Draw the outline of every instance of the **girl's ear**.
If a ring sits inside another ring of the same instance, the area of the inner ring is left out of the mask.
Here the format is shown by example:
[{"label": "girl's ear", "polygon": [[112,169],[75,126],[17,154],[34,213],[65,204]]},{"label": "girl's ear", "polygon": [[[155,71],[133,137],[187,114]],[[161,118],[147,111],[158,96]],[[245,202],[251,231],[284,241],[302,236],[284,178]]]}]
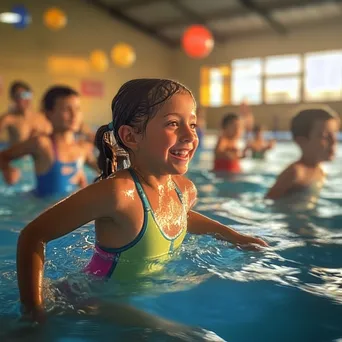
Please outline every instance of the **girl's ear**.
[{"label": "girl's ear", "polygon": [[124,125],[119,128],[118,133],[124,145],[130,149],[130,150],[135,151],[138,149],[139,142],[140,142],[142,137],[141,133],[138,133],[136,128],[131,126],[125,125]]}]

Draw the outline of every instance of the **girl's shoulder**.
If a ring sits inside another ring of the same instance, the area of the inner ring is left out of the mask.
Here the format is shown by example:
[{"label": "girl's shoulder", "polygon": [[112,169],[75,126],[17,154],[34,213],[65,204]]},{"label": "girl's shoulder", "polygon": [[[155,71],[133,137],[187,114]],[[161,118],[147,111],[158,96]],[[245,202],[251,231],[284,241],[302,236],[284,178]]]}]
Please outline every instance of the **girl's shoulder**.
[{"label": "girl's shoulder", "polygon": [[96,147],[95,148],[94,144],[86,140],[77,140],[75,145],[79,148],[86,151],[94,151]]},{"label": "girl's shoulder", "polygon": [[128,170],[121,170],[114,173],[107,178],[99,181],[98,183],[103,182],[107,184],[105,186],[115,189],[120,194],[118,195],[123,195],[120,192],[128,191],[133,190],[136,188],[135,183],[130,174]]},{"label": "girl's shoulder", "polygon": [[185,190],[190,187],[192,188],[195,187],[194,183],[188,178],[186,176],[182,175],[176,175],[172,176],[172,178],[173,180],[179,188],[181,190]]},{"label": "girl's shoulder", "polygon": [[123,170],[115,173],[109,177],[105,179],[100,180],[88,186],[89,190],[85,192],[87,196],[90,196],[94,198],[98,198],[98,202],[99,201],[109,207],[113,210],[127,210],[138,198],[136,191],[135,183],[127,170]]}]

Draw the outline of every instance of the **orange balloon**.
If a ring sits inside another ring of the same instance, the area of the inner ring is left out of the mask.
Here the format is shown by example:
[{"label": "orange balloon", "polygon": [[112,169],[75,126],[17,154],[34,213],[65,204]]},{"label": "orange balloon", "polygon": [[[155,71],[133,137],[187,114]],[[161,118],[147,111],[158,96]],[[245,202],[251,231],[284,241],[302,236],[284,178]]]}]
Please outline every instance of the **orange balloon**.
[{"label": "orange balloon", "polygon": [[134,63],[136,59],[136,55],[134,50],[133,47],[125,43],[118,43],[112,48],[111,53],[111,57],[113,61],[117,66],[125,68],[130,66]]},{"label": "orange balloon", "polygon": [[191,25],[184,33],[182,39],[182,45],[185,52],[189,57],[196,58],[204,58],[208,56],[211,52],[214,46],[214,40],[212,35],[210,31],[205,27],[201,25]]},{"label": "orange balloon", "polygon": [[67,18],[64,12],[61,10],[57,8],[51,8],[44,12],[44,17],[43,17],[45,25],[52,30],[56,31],[65,27],[67,23]]},{"label": "orange balloon", "polygon": [[107,70],[109,62],[108,63],[108,58],[105,52],[101,50],[95,50],[91,52],[90,57],[90,62],[92,66],[96,71],[103,72]]}]

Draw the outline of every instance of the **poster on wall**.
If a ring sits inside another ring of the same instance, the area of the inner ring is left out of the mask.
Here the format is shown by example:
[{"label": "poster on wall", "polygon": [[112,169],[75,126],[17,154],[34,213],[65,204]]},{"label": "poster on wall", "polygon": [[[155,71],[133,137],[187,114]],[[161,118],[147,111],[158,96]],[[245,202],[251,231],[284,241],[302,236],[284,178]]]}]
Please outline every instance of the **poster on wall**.
[{"label": "poster on wall", "polygon": [[85,79],[87,80],[81,80],[81,86],[80,88],[81,96],[90,97],[95,97],[99,98],[103,97],[104,93],[104,85],[102,81]]}]

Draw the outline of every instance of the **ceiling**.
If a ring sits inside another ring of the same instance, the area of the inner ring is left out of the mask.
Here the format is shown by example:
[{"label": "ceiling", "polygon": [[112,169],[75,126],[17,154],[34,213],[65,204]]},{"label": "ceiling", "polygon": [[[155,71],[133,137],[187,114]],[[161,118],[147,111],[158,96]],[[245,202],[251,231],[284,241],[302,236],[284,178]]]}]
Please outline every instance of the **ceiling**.
[{"label": "ceiling", "polygon": [[342,0],[84,0],[106,12],[114,18],[120,20],[167,45],[173,47],[178,46],[182,35],[186,27],[192,24],[203,24],[211,30],[217,43],[223,43],[234,37],[258,33],[271,32],[280,35],[285,35],[290,31],[299,27],[314,25],[322,25],[334,21],[342,25]]}]

